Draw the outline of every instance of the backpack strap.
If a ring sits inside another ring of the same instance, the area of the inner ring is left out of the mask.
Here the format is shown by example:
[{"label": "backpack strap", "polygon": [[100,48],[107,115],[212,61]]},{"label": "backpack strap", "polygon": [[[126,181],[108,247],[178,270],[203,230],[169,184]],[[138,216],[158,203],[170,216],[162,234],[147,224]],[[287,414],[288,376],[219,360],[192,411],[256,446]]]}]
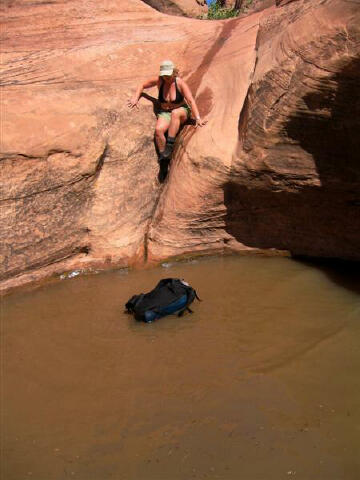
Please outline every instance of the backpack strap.
[{"label": "backpack strap", "polygon": [[196,290],[194,289],[195,296],[197,300],[201,302],[202,301],[198,296]]},{"label": "backpack strap", "polygon": [[186,311],[187,311],[192,314],[193,312],[187,305],[185,308],[180,311],[177,315],[178,317],[182,317],[185,312]]},{"label": "backpack strap", "polygon": [[[187,304],[177,315],[178,317],[182,317],[185,312],[186,311],[187,311],[192,314],[194,312],[190,309],[189,304],[193,302],[194,297],[197,298],[198,301],[202,301],[198,296],[196,290],[189,286],[186,290],[187,298]],[[190,297],[189,295],[190,293]]]}]

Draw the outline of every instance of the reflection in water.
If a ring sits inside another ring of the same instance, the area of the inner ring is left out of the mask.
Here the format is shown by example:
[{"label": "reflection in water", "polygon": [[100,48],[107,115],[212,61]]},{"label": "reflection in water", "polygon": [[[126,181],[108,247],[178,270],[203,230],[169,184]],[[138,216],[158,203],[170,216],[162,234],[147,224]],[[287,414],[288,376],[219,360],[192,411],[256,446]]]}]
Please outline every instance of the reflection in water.
[{"label": "reflection in water", "polygon": [[[122,479],[126,480],[159,479],[280,479],[295,475],[297,479],[356,479],[360,473],[360,467],[356,447],[359,443],[360,391],[357,387],[360,356],[358,346],[360,298],[355,289],[342,288],[320,269],[285,258],[246,258],[230,257],[209,259],[127,274],[116,272],[67,280],[27,293],[6,297],[2,306],[3,358],[2,390],[3,398],[3,476],[7,479],[31,478],[52,480],[70,478],[91,480]],[[194,314],[167,317],[150,324],[138,323],[124,313],[124,304],[133,294],[148,291],[162,278],[170,276],[184,278],[196,288],[203,302],[194,304]]]}]

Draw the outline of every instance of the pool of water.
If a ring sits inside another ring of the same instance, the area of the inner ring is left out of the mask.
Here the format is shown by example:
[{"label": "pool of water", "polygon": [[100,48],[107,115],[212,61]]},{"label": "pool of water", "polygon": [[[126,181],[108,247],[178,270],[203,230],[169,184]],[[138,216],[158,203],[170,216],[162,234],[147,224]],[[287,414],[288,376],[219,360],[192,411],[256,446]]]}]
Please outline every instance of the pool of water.
[{"label": "pool of water", "polygon": [[[358,274],[321,268],[286,258],[224,257],[175,264],[144,271],[125,272],[118,271],[63,280],[29,292],[17,293],[4,298],[1,304],[2,356],[1,384],[2,398],[2,478],[9,480],[29,479],[50,480],[74,478],[85,480],[158,480],[219,479],[223,480],[280,479],[360,479],[360,283]],[[192,315],[166,317],[151,324],[138,323],[124,312],[124,303],[134,294],[151,290],[160,278],[182,277],[194,286],[203,302],[194,302]]]}]

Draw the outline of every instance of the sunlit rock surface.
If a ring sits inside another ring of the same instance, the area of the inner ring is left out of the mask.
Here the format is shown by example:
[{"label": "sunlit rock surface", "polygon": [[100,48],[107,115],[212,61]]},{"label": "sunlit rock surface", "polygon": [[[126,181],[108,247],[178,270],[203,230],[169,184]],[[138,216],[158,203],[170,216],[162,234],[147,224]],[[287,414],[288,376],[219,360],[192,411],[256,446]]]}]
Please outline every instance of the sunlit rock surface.
[{"label": "sunlit rock surface", "polygon": [[[265,248],[285,249],[297,254],[359,259],[359,166],[356,159],[359,125],[359,3],[347,1],[296,1],[282,7],[273,7],[242,19],[214,22],[163,15],[139,0],[30,2],[8,0],[1,4],[3,16],[1,171],[1,256],[3,289],[66,270],[136,265],[186,253]],[[162,59],[171,58],[180,66],[183,78],[188,81],[207,125],[197,130],[188,124],[179,136],[168,179],[163,187],[157,182],[158,166],[153,140],[154,106],[151,97],[157,97],[156,88],[148,91],[150,97],[141,99],[139,111],[129,112],[125,103],[140,82],[156,73]]]},{"label": "sunlit rock surface", "polygon": [[[323,2],[299,1],[260,17],[252,16],[242,22],[235,21],[236,28],[231,39],[218,54],[219,62],[222,54],[228,59],[222,66],[235,62],[225,73],[213,61],[212,69],[224,79],[208,83],[220,87],[212,94],[213,102],[208,126],[188,139],[184,134],[185,147],[179,146],[165,195],[161,197],[152,225],[149,250],[159,259],[162,254],[175,255],[187,251],[226,247],[240,249],[247,247],[284,249],[299,255],[360,259],[360,168],[358,160],[359,142],[359,81],[360,75],[359,44],[360,4],[333,1]],[[246,57],[226,50],[249,44],[249,30],[245,29],[248,41],[241,40],[241,27],[257,20],[261,23],[256,33],[256,61],[243,68]]]},{"label": "sunlit rock surface", "polygon": [[[31,272],[31,278],[36,278],[38,269],[44,267],[39,276],[68,269],[95,266],[125,266],[143,261],[147,228],[160,192],[157,158],[153,141],[154,115],[153,102],[142,98],[139,111],[129,112],[126,104],[139,82],[158,73],[159,62],[171,56],[187,75],[196,71],[208,47],[215,39],[221,27],[213,23],[161,14],[140,1],[71,1],[64,2],[8,2],[2,5],[3,23],[1,173],[1,232],[2,280]],[[155,89],[148,93],[157,96]]]}]

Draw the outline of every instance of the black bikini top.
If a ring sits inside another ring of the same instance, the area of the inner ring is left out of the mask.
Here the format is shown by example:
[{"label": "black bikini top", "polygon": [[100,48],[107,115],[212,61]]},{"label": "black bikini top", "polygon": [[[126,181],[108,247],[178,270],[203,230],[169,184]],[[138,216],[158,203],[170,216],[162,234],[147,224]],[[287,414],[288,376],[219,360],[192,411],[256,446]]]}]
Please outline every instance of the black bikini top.
[{"label": "black bikini top", "polygon": [[176,96],[175,101],[173,101],[167,102],[164,98],[163,91],[164,83],[164,82],[161,78],[161,82],[159,90],[159,95],[158,99],[160,103],[172,103],[176,104],[181,103],[184,101],[184,96],[180,91],[177,85],[176,79],[175,77]]}]

